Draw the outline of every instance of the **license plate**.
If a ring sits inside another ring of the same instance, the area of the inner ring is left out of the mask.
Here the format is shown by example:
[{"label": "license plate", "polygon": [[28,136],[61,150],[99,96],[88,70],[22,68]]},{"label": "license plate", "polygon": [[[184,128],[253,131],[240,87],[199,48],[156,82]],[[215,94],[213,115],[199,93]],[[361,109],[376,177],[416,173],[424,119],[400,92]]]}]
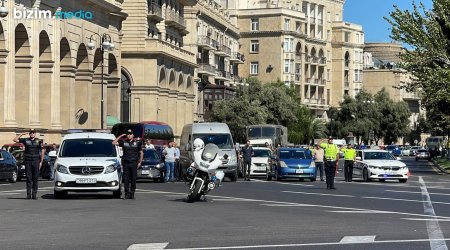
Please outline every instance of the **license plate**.
[{"label": "license plate", "polygon": [[79,184],[95,184],[97,181],[97,179],[93,178],[78,178],[77,180],[76,178],[76,183]]},{"label": "license plate", "polygon": [[150,174],[150,170],[142,170],[141,174],[144,175],[149,175]]},{"label": "license plate", "polygon": [[385,174],[388,175],[392,175],[397,173],[394,171],[386,171]]},{"label": "license plate", "polygon": [[303,170],[301,169],[296,169],[296,173],[303,173]]}]

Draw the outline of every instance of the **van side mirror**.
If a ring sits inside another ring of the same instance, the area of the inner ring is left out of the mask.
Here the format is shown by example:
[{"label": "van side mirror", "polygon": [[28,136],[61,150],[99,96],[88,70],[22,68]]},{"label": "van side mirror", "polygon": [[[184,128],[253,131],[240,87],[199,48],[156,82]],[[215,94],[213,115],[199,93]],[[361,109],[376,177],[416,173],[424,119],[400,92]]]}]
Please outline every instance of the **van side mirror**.
[{"label": "van side mirror", "polygon": [[361,159],[362,158],[358,156],[357,158],[356,156],[356,160],[360,161]]},{"label": "van side mirror", "polygon": [[396,157],[396,160],[401,161],[402,159],[400,157]]},{"label": "van side mirror", "polygon": [[49,157],[52,158],[57,158],[57,154],[56,151],[50,151],[48,154]]}]

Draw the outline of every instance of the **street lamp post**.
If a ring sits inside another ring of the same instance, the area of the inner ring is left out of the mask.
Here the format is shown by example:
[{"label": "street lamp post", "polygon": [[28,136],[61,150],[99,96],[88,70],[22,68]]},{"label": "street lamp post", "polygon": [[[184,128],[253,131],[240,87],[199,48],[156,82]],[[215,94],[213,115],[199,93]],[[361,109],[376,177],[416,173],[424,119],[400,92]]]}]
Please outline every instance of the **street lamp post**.
[{"label": "street lamp post", "polygon": [[94,35],[99,36],[98,37],[101,42],[100,50],[101,52],[101,129],[104,129],[104,52],[108,52],[113,51],[115,47],[112,40],[111,36],[105,33],[101,35],[97,33],[94,33],[90,36],[88,44],[87,42],[87,47],[90,51],[95,49],[95,45],[93,41],[92,42],[93,38]]}]

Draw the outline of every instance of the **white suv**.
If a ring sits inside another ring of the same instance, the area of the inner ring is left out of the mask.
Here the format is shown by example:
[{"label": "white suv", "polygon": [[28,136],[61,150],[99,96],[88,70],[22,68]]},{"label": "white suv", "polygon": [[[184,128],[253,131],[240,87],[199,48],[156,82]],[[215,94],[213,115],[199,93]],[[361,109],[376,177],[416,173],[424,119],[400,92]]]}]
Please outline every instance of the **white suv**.
[{"label": "white suv", "polygon": [[64,198],[69,191],[74,192],[87,192],[112,191],[115,198],[120,198],[121,194],[120,183],[121,185],[121,168],[120,163],[119,148],[111,143],[115,138],[113,134],[99,133],[73,133],[65,136],[59,149],[55,163],[55,175],[54,198]]}]

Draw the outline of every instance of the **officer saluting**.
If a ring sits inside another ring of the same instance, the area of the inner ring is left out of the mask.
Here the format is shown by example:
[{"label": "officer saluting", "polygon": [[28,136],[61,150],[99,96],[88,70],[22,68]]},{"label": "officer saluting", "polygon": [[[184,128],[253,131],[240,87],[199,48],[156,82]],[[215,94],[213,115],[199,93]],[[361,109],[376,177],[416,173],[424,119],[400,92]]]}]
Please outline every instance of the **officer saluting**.
[{"label": "officer saluting", "polygon": [[326,179],[327,189],[336,189],[334,186],[334,180],[336,171],[338,166],[339,152],[337,145],[333,144],[333,138],[329,136],[328,143],[323,143],[319,146],[325,150],[325,167]]},{"label": "officer saluting", "polygon": [[[121,135],[112,142],[113,144],[121,147],[123,151],[122,161],[123,173],[123,177],[125,188],[125,199],[135,199],[134,196],[136,186],[137,168],[141,166],[141,163],[143,159],[142,142],[135,139],[132,129],[128,129],[126,133]],[[119,140],[126,135],[127,139],[125,140]],[[131,182],[131,188],[130,185],[130,180]]]},{"label": "officer saluting", "polygon": [[42,147],[43,141],[36,138],[36,132],[33,128],[29,132],[29,138],[19,138],[22,136],[28,134],[26,133],[19,134],[12,140],[17,143],[22,143],[25,147],[25,153],[24,151],[26,174],[27,179],[26,183],[27,195],[26,199],[37,199],[38,186],[38,182],[39,172],[41,167],[44,159],[45,149]]}]

